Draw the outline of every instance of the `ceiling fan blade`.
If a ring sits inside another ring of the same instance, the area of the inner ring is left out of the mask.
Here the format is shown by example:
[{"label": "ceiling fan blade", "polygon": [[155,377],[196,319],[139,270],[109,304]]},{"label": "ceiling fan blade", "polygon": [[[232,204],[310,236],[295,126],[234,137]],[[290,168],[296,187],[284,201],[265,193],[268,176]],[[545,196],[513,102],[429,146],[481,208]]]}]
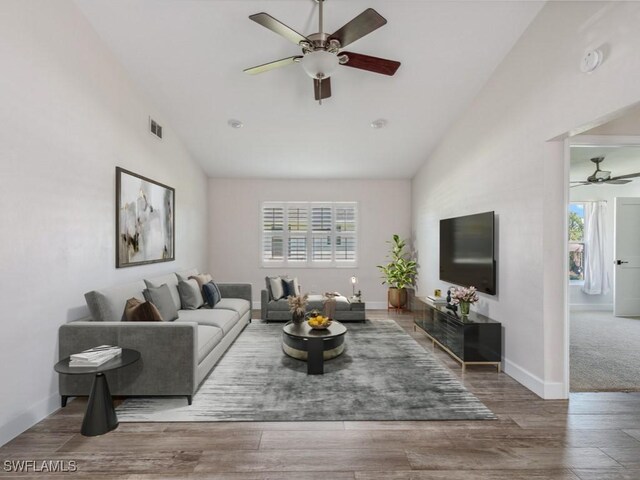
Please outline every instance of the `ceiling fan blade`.
[{"label": "ceiling fan blade", "polygon": [[614,177],[613,177],[608,180],[619,180],[624,179],[635,178],[640,177],[640,171],[639,173],[635,173],[631,174],[621,175]]},{"label": "ceiling fan blade", "polygon": [[631,183],[632,180],[631,180],[611,179],[606,181],[602,183],[604,183],[617,185],[621,185],[629,183]]},{"label": "ceiling fan blade", "polygon": [[268,14],[263,12],[251,15],[248,17],[255,22],[265,27],[278,34],[297,45],[304,41],[311,43],[307,38],[281,22]]},{"label": "ceiling fan blade", "polygon": [[388,21],[372,8],[368,8],[331,35],[329,36],[329,40],[336,39],[340,42],[342,48],[354,42],[386,24]]},{"label": "ceiling fan blade", "polygon": [[313,79],[314,87],[314,92],[315,100],[319,100],[331,97],[331,86],[330,77],[322,80],[321,82],[317,79]]},{"label": "ceiling fan blade", "polygon": [[296,62],[298,58],[299,60],[303,56],[294,56],[286,58],[264,64],[248,68],[242,71],[246,73],[253,75],[265,72],[273,69],[278,68],[289,65]]},{"label": "ceiling fan blade", "polygon": [[391,76],[394,75],[401,64],[400,62],[366,55],[349,52],[341,52],[340,56],[346,55],[348,59],[344,65],[351,67]]},{"label": "ceiling fan blade", "polygon": [[571,185],[570,188],[574,188],[576,187],[589,185],[593,185],[593,183],[587,182],[583,182],[575,185]]}]

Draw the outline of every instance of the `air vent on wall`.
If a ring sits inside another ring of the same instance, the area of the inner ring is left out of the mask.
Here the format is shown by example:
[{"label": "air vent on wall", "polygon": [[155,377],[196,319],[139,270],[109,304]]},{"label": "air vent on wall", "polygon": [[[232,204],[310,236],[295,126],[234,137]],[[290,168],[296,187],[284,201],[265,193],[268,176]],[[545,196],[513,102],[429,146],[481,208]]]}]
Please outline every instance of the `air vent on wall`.
[{"label": "air vent on wall", "polygon": [[161,139],[162,139],[162,126],[160,125],[154,120],[150,117],[149,118],[149,124],[150,132],[157,137]]}]

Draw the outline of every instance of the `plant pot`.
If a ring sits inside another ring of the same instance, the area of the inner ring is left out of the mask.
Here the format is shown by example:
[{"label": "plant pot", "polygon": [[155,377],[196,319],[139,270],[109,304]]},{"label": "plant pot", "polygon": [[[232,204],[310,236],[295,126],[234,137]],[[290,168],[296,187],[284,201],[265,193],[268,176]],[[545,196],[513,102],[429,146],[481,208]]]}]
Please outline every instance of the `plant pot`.
[{"label": "plant pot", "polygon": [[300,314],[298,314],[294,312],[291,316],[293,324],[298,324],[298,325],[303,323],[305,319],[305,315],[304,313]]},{"label": "plant pot", "polygon": [[388,300],[390,305],[395,308],[402,308],[407,302],[407,292],[405,288],[400,288],[390,287],[388,291]]}]

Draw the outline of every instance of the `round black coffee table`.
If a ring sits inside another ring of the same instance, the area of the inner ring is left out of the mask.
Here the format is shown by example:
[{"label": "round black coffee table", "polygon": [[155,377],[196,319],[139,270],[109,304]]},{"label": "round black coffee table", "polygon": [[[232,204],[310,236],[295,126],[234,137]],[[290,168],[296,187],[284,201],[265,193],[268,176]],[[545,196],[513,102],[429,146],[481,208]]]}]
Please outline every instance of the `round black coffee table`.
[{"label": "round black coffee table", "polygon": [[81,430],[82,435],[89,436],[101,435],[117,428],[118,423],[107,381],[104,372],[122,368],[134,363],[140,359],[140,352],[136,350],[123,348],[120,355],[96,367],[75,367],[69,366],[70,357],[61,360],[54,366],[54,370],[60,374],[77,375],[95,374]]},{"label": "round black coffee table", "polygon": [[326,330],[317,330],[313,329],[305,322],[298,324],[291,322],[287,323],[283,328],[283,350],[287,355],[297,359],[307,361],[307,374],[324,374],[324,361],[337,357],[343,353],[345,346],[345,335],[347,331],[346,327],[339,322],[333,321],[331,325]]}]

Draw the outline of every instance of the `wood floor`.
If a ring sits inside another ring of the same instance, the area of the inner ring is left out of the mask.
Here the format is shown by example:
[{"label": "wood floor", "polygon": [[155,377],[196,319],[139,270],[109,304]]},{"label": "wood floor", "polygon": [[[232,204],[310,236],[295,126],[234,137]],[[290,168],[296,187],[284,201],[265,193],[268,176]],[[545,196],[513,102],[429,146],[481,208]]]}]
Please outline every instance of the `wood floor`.
[{"label": "wood floor", "polygon": [[[460,378],[468,388],[499,417],[496,421],[387,422],[185,423],[121,423],[117,430],[100,437],[86,438],[78,433],[86,401],[78,399],[39,423],[0,449],[0,478],[13,478],[2,470],[6,460],[75,460],[79,472],[67,475],[73,479],[90,478],[139,479],[150,478],[202,478],[218,480],[314,479],[333,480],[351,479],[366,480],[507,480],[530,479],[595,480],[640,480],[640,393],[575,393],[569,401],[543,401],[506,375],[496,373],[493,367],[469,367],[463,376],[456,363],[443,353],[436,350],[437,357]],[[391,315],[428,350],[432,345],[422,333],[413,331],[410,314]],[[367,315],[370,319],[387,318],[387,312],[375,311]],[[34,478],[45,479],[47,475],[30,473]]]}]

